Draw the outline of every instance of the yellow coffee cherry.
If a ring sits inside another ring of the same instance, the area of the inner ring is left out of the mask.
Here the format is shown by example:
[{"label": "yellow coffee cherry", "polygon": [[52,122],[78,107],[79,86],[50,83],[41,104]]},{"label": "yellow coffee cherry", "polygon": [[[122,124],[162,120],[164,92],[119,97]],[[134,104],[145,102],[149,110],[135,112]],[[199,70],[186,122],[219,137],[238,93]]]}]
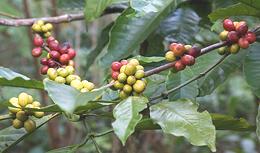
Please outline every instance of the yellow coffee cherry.
[{"label": "yellow coffee cherry", "polygon": [[172,62],[176,60],[176,57],[175,57],[173,52],[172,51],[168,51],[165,55],[165,59],[170,62]]},{"label": "yellow coffee cherry", "polygon": [[48,32],[48,28],[44,25],[42,26],[41,27],[41,31],[45,33],[46,32]]},{"label": "yellow coffee cherry", "polygon": [[142,70],[138,70],[137,72],[136,70],[135,77],[136,79],[140,79],[144,77],[145,76],[145,72]]},{"label": "yellow coffee cherry", "polygon": [[29,101],[28,99],[28,104],[32,104],[33,100],[33,97],[30,95],[28,95]]},{"label": "yellow coffee cherry", "polygon": [[127,77],[128,76],[124,73],[120,73],[118,76],[118,81],[122,83],[124,83],[126,81]]},{"label": "yellow coffee cherry", "polygon": [[55,79],[58,75],[57,71],[53,68],[49,68],[47,72],[48,77],[52,80],[56,80]]},{"label": "yellow coffee cherry", "polygon": [[16,113],[16,119],[17,119],[23,122],[27,120],[28,118],[28,116],[25,111],[20,111]]},{"label": "yellow coffee cherry", "polygon": [[134,75],[136,71],[136,66],[132,64],[129,63],[128,65],[127,63],[124,73],[129,76],[132,75]]},{"label": "yellow coffee cherry", "polygon": [[16,113],[21,110],[21,107],[18,103],[18,98],[14,97],[13,97],[9,99],[9,102],[14,106],[16,107],[8,107],[8,108],[10,112],[15,114]]},{"label": "yellow coffee cherry", "polygon": [[135,84],[133,86],[134,91],[137,93],[141,93],[145,90],[146,84],[141,80],[137,80]]},{"label": "yellow coffee cherry", "polygon": [[137,65],[136,68],[136,70],[144,70],[144,67],[140,65]]},{"label": "yellow coffee cherry", "polygon": [[41,105],[41,103],[37,101],[35,101],[32,103],[33,107],[40,107]]},{"label": "yellow coffee cherry", "polygon": [[127,84],[131,85],[135,84],[136,80],[137,79],[133,76],[128,76],[127,80]]},{"label": "yellow coffee cherry", "polygon": [[233,54],[239,53],[237,52],[241,49],[240,48],[238,44],[232,44],[229,48],[229,52]]},{"label": "yellow coffee cherry", "polygon": [[85,93],[85,92],[89,92],[90,91],[86,88],[82,88],[80,91],[80,92]]},{"label": "yellow coffee cherry", "polygon": [[81,78],[79,76],[75,75],[68,75],[66,78],[66,83],[69,84],[72,82],[70,81],[77,80],[81,80]]},{"label": "yellow coffee cherry", "polygon": [[130,94],[132,91],[132,87],[130,85],[126,84],[125,86],[124,84],[123,90],[126,94]]},{"label": "yellow coffee cherry", "polygon": [[184,47],[186,51],[187,51],[193,47],[190,45],[185,45]]},{"label": "yellow coffee cherry", "polygon": [[47,31],[52,31],[53,27],[53,25],[49,23],[47,23],[46,25],[45,23],[45,27],[49,30]]},{"label": "yellow coffee cherry", "polygon": [[125,84],[118,82],[120,81],[115,81],[114,85],[113,86],[117,89],[123,89],[124,85]]},{"label": "yellow coffee cherry", "polygon": [[36,23],[37,25],[42,26],[44,25],[44,21],[42,20],[38,20]]},{"label": "yellow coffee cherry", "polygon": [[47,38],[51,36],[51,32],[45,32],[44,35],[45,38]]},{"label": "yellow coffee cherry", "polygon": [[34,32],[41,32],[41,26],[37,24],[33,24],[32,29]]},{"label": "yellow coffee cherry", "polygon": [[17,119],[14,119],[12,123],[12,126],[17,129],[19,129],[23,127],[24,125],[25,124],[21,121]]},{"label": "yellow coffee cherry", "polygon": [[90,92],[91,91],[95,88],[95,85],[91,82],[86,81],[88,80],[84,80],[82,81],[83,87],[83,88],[87,88]]},{"label": "yellow coffee cherry", "polygon": [[131,64],[135,66],[139,65],[139,61],[136,59],[131,59],[129,62],[129,64]]},{"label": "yellow coffee cherry", "polygon": [[123,91],[120,91],[119,96],[121,99],[124,99],[128,97],[129,95]]},{"label": "yellow coffee cherry", "polygon": [[34,111],[33,116],[37,118],[42,118],[44,116],[44,112],[35,112]]},{"label": "yellow coffee cherry", "polygon": [[74,67],[72,66],[66,66],[65,68],[69,74],[70,75],[74,73],[75,71]]},{"label": "yellow coffee cherry", "polygon": [[22,92],[22,94],[21,92],[18,96],[18,103],[21,107],[25,107],[28,103],[29,99],[29,97],[27,93]]},{"label": "yellow coffee cherry", "polygon": [[222,31],[219,35],[220,40],[225,41],[227,39],[228,31],[224,31],[226,30]]},{"label": "yellow coffee cherry", "polygon": [[124,73],[125,69],[126,69],[126,65],[123,65],[120,69],[120,73]]},{"label": "yellow coffee cherry", "polygon": [[47,55],[47,59],[50,59],[51,58],[49,52]]},{"label": "yellow coffee cherry", "polygon": [[33,132],[36,128],[36,124],[35,121],[34,121],[30,119],[29,119],[24,122],[24,126],[25,130],[29,133]]},{"label": "yellow coffee cherry", "polygon": [[70,73],[66,70],[68,69],[62,68],[58,68],[57,71],[58,75],[64,78],[68,76],[69,74]]},{"label": "yellow coffee cherry", "polygon": [[62,84],[66,83],[66,79],[65,78],[61,76],[57,76],[54,81],[58,83]]},{"label": "yellow coffee cherry", "polygon": [[83,83],[82,85],[81,81],[76,79],[76,80],[71,81],[70,85],[75,88],[75,89],[80,90],[83,88]]}]

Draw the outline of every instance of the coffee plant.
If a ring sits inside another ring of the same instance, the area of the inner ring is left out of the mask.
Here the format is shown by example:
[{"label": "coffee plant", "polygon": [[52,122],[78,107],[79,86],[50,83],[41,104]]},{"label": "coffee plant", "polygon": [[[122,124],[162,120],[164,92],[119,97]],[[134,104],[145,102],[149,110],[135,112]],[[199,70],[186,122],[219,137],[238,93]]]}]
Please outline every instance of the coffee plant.
[{"label": "coffee plant", "polygon": [[[197,99],[210,94],[226,80],[230,75],[243,65],[243,73],[255,96],[260,96],[260,73],[259,69],[260,59],[260,46],[258,42],[260,37],[260,27],[255,22],[259,21],[260,5],[260,1],[252,1],[240,0],[233,5],[228,4],[225,8],[217,7],[207,16],[201,16],[201,22],[194,19],[188,11],[177,19],[176,14],[187,9],[187,5],[192,7],[194,1],[182,0],[101,0],[69,1],[65,0],[58,3],[64,7],[85,7],[83,12],[79,12],[57,16],[33,18],[0,18],[0,26],[27,26],[31,30],[33,49],[27,52],[41,65],[37,72],[42,75],[42,80],[31,79],[8,68],[0,67],[0,85],[24,88],[22,92],[5,101],[0,103],[0,107],[5,109],[9,112],[0,116],[0,121],[8,120],[11,126],[0,130],[0,152],[7,152],[21,141],[35,132],[42,126],[58,116],[64,116],[71,122],[83,122],[87,130],[88,125],[86,121],[90,115],[97,116],[99,121],[103,118],[110,118],[111,129],[104,132],[87,132],[85,140],[81,143],[49,151],[53,153],[60,152],[76,152],[89,141],[93,142],[97,152],[101,152],[95,139],[113,133],[117,136],[124,146],[129,137],[136,132],[141,132],[145,130],[160,130],[167,134],[183,137],[194,146],[207,146],[212,152],[216,152],[216,134],[218,130],[245,131],[252,132],[260,139],[260,110],[256,119],[256,125],[252,125],[242,118],[238,119],[224,114],[209,113],[206,108],[201,108]],[[112,23],[103,30],[101,36],[98,40],[97,47],[87,55],[85,70],[98,61],[104,72],[104,81],[102,85],[95,85],[85,76],[79,73],[77,63],[81,56],[71,43],[61,41],[68,38],[57,38],[52,32],[62,23],[67,22],[68,26],[75,20],[84,20],[88,23],[94,22],[104,16],[113,13],[119,13]],[[39,103],[34,97],[26,93],[28,89],[35,89],[45,91],[53,103],[48,105]],[[209,29],[212,34],[218,35],[218,39],[207,40],[196,36],[200,24],[201,29]]]}]

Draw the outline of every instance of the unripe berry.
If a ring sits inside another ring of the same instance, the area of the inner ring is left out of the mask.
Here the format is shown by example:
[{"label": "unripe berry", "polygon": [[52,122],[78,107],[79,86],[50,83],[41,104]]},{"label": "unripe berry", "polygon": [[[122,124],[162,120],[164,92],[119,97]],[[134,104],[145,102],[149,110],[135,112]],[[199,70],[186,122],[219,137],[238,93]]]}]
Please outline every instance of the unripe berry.
[{"label": "unripe berry", "polygon": [[36,124],[35,121],[34,121],[30,119],[29,119],[24,122],[24,126],[25,130],[29,133],[33,132],[36,128]]},{"label": "unripe berry", "polygon": [[116,61],[111,64],[111,69],[114,71],[119,71],[122,66],[122,64],[120,62]]},{"label": "unripe berry", "polygon": [[33,40],[33,44],[37,47],[41,47],[42,46],[44,42],[41,36],[37,35],[36,34]]},{"label": "unripe berry", "polygon": [[43,20],[39,20],[35,23],[39,25],[39,26],[43,26],[44,25],[44,21]]},{"label": "unripe berry", "polygon": [[46,58],[42,58],[40,61],[41,64],[44,65],[48,65],[48,59]]},{"label": "unripe berry", "polygon": [[44,25],[42,26],[41,27],[41,31],[44,32],[48,32],[48,28]]},{"label": "unripe berry", "polygon": [[83,87],[83,85],[80,80],[72,80],[70,84],[71,86],[78,90],[81,90]]},{"label": "unripe berry", "polygon": [[49,59],[48,62],[48,66],[51,68],[58,66],[57,65],[55,61],[51,59]]},{"label": "unripe berry", "polygon": [[142,70],[138,70],[137,72],[136,70],[135,77],[136,79],[140,79],[144,77],[145,76],[145,72]]},{"label": "unripe berry", "polygon": [[133,86],[133,90],[137,93],[141,93],[145,90],[146,84],[141,80],[137,80],[135,84]]},{"label": "unripe berry", "polygon": [[246,33],[245,37],[250,44],[254,43],[256,41],[256,37],[255,33],[254,33],[250,31]]},{"label": "unripe berry", "polygon": [[40,107],[41,105],[41,103],[37,101],[35,101],[32,103],[33,107]]},{"label": "unripe berry", "polygon": [[26,111],[20,111],[16,113],[16,118],[21,121],[23,122],[27,120],[28,119],[28,115],[24,112]]},{"label": "unripe berry", "polygon": [[33,100],[33,97],[30,95],[28,95],[28,104],[32,104]]},{"label": "unripe berry", "polygon": [[235,27],[232,20],[228,19],[225,19],[223,22],[223,28],[228,31],[234,31],[235,29]]},{"label": "unripe berry", "polygon": [[70,56],[67,54],[62,54],[59,59],[59,61],[60,63],[65,65],[68,64],[69,60],[70,60]]},{"label": "unripe berry", "polygon": [[246,23],[242,23],[240,24],[239,24],[237,29],[236,30],[239,36],[240,35],[241,36],[246,34],[248,30],[248,27]]},{"label": "unripe berry", "polygon": [[222,55],[226,54],[227,50],[227,47],[222,47],[218,49],[218,53],[221,55]]},{"label": "unripe berry", "polygon": [[246,38],[240,38],[238,42],[238,44],[240,47],[241,48],[245,49],[249,47],[249,43]]},{"label": "unripe berry", "polygon": [[122,83],[124,83],[126,81],[127,77],[128,76],[124,73],[120,73],[118,76],[118,81]]},{"label": "unripe berry", "polygon": [[46,75],[49,68],[47,65],[45,65],[40,68],[40,72],[42,75]]},{"label": "unripe berry", "polygon": [[[52,50],[59,51],[60,50],[59,43],[58,42],[54,40],[55,41],[50,41],[48,44],[49,48]],[[49,38],[50,38],[50,37],[49,36]]]},{"label": "unripe berry", "polygon": [[55,79],[58,75],[57,71],[53,68],[49,68],[47,72],[48,77],[52,80],[56,80]]},{"label": "unripe berry", "polygon": [[136,80],[137,79],[133,76],[128,76],[127,79],[127,84],[131,85],[135,84]]},{"label": "unripe berry", "polygon": [[136,68],[136,70],[144,70],[144,67],[141,65],[137,65]]},{"label": "unripe berry", "polygon": [[47,38],[47,44],[50,44],[50,42],[55,41],[55,38],[52,36],[51,36]]},{"label": "unripe berry", "polygon": [[23,127],[24,125],[25,124],[21,121],[17,119],[14,119],[12,123],[12,126],[17,129],[19,129]]},{"label": "unripe berry", "polygon": [[111,77],[115,80],[119,79],[118,78],[119,72],[115,71],[112,71]]},{"label": "unripe berry", "polygon": [[174,66],[174,68],[178,71],[184,70],[186,66],[187,65],[181,64],[183,63],[179,60],[178,62],[177,60]]},{"label": "unripe berry", "polygon": [[125,86],[124,84],[123,90],[126,94],[130,94],[132,91],[132,87],[130,85],[126,84]]},{"label": "unripe berry", "polygon": [[136,71],[136,66],[133,65],[129,63],[128,65],[127,63],[124,73],[129,76],[132,75],[134,75]]},{"label": "unripe berry", "polygon": [[124,73],[126,68],[126,65],[123,65],[120,69],[120,73]]},{"label": "unripe berry", "polygon": [[34,111],[33,116],[37,118],[42,118],[44,116],[44,112],[35,112]]},{"label": "unripe berry", "polygon": [[68,54],[71,60],[72,59],[76,56],[76,51],[74,49],[70,48],[68,50]]},{"label": "unripe berry", "polygon": [[46,27],[48,31],[51,31],[53,29],[53,25],[49,23],[48,23],[44,26]]},{"label": "unripe berry", "polygon": [[45,32],[44,35],[45,38],[47,38],[51,36],[51,33],[49,32]]},{"label": "unripe berry", "polygon": [[86,80],[83,80],[82,83],[83,84],[83,88],[87,88],[90,92],[91,91],[95,88],[95,85],[93,83]]},{"label": "unripe berry", "polygon": [[85,92],[89,92],[90,91],[86,88],[82,88],[80,91],[80,92],[85,93]]},{"label": "unripe berry", "polygon": [[16,113],[20,111],[21,109],[21,107],[18,103],[18,99],[19,98],[13,97],[9,99],[9,103],[12,103],[10,104],[16,107],[10,107],[12,106],[8,107],[8,108],[10,112],[15,114]]},{"label": "unripe berry", "polygon": [[[35,108],[32,104],[28,104],[24,107],[26,108],[30,108],[29,109]],[[26,114],[31,115],[33,114],[33,111],[29,110],[25,110]]]},{"label": "unripe berry", "polygon": [[185,51],[185,46],[184,48],[183,44],[179,44],[181,43],[177,44],[174,50],[173,49],[174,56],[178,56],[176,57],[181,56],[183,55]]},{"label": "unripe berry", "polygon": [[33,24],[32,29],[34,32],[41,32],[41,26],[37,24]]},{"label": "unripe berry", "polygon": [[69,74],[69,75],[74,73],[75,71],[74,67],[72,66],[66,66],[65,68]]},{"label": "unripe berry", "polygon": [[176,60],[176,57],[175,57],[173,52],[172,51],[168,51],[167,53],[166,51],[165,58],[166,60],[170,62],[172,62]]},{"label": "unripe berry", "polygon": [[22,94],[21,92],[18,96],[18,104],[22,107],[24,107],[28,104],[29,98],[27,93],[22,92]]},{"label": "unripe berry", "polygon": [[64,68],[58,68],[57,71],[58,75],[64,78],[68,76],[69,74],[69,72]]},{"label": "unripe berry", "polygon": [[237,32],[235,31],[230,31],[228,34],[228,41],[233,42],[231,43],[236,43],[237,42],[239,38]]},{"label": "unripe berry", "polygon": [[60,57],[61,56],[59,52],[57,51],[50,51],[50,53],[49,53],[51,58],[55,60],[58,60]]},{"label": "unripe berry", "polygon": [[42,51],[41,47],[36,47],[35,49],[34,47],[31,53],[33,57],[37,57],[41,56],[42,52]]},{"label": "unripe berry", "polygon": [[69,60],[68,66],[76,67],[75,66],[75,62],[73,60]]},{"label": "unripe berry", "polygon": [[126,99],[129,95],[123,91],[120,91],[119,95],[120,99]]},{"label": "unripe berry", "polygon": [[238,52],[240,48],[238,44],[232,44],[229,48],[230,53],[234,54],[238,53]]},{"label": "unripe berry", "polygon": [[117,89],[123,89],[124,85],[125,84],[118,82],[120,81],[115,81],[114,85],[113,86]]},{"label": "unripe berry", "polygon": [[126,60],[122,60],[119,62],[123,65],[127,65],[128,63],[128,61]]},{"label": "unripe berry", "polygon": [[186,51],[187,51],[193,47],[190,45],[186,45],[184,46],[185,50]]},{"label": "unripe berry", "polygon": [[135,66],[139,65],[139,61],[136,59],[131,59],[129,62],[129,64],[131,64]]},{"label": "unripe berry", "polygon": [[188,50],[187,54],[193,56],[195,58],[199,56],[201,52],[201,49],[199,47],[195,46],[194,46],[189,50]]},{"label": "unripe berry", "polygon": [[185,55],[181,57],[181,62],[182,64],[190,66],[195,64],[195,58],[193,56],[189,55]]},{"label": "unripe berry", "polygon": [[82,80],[76,75],[68,75],[66,78],[66,83],[68,84],[72,83],[70,82],[77,79],[78,80]]},{"label": "unripe berry", "polygon": [[64,77],[58,76],[57,76],[54,81],[58,83],[62,84],[66,83],[66,79]]},{"label": "unripe berry", "polygon": [[222,31],[219,35],[220,40],[225,41],[227,39],[228,31],[224,31],[226,30]]}]

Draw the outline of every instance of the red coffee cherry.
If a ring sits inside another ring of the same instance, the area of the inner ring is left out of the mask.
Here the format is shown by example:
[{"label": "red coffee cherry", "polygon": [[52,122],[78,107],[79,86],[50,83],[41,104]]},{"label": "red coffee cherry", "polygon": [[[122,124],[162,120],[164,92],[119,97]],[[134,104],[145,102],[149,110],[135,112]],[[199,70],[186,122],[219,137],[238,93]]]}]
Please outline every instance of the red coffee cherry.
[{"label": "red coffee cherry", "polygon": [[187,54],[193,56],[195,58],[199,56],[201,52],[201,49],[199,47],[195,46],[192,47],[192,48],[188,50]]},{"label": "red coffee cherry", "polygon": [[49,68],[47,65],[45,65],[41,67],[40,72],[43,76],[44,75],[48,73],[47,72]]},{"label": "red coffee cherry", "polygon": [[69,43],[67,42],[63,43],[60,47],[59,53],[60,52],[62,54],[68,53],[68,49],[71,47]]},{"label": "red coffee cherry", "polygon": [[245,37],[250,44],[254,43],[256,41],[256,37],[255,33],[254,33],[250,31],[246,33]]},{"label": "red coffee cherry", "polygon": [[62,54],[59,59],[59,62],[64,65],[68,64],[69,60],[70,60],[70,56],[67,54]]},{"label": "red coffee cherry", "polygon": [[35,49],[34,47],[31,53],[33,57],[37,57],[41,56],[42,52],[42,51],[41,47],[36,47]]},{"label": "red coffee cherry", "polygon": [[178,71],[184,70],[186,66],[187,65],[181,64],[183,63],[179,60],[178,62],[177,60],[174,66],[174,68]]},{"label": "red coffee cherry", "polygon": [[176,56],[179,57],[177,56],[182,56],[184,54],[185,50],[185,49],[184,45],[179,43],[180,44],[175,45],[175,47],[173,51],[175,57]]},{"label": "red coffee cherry", "polygon": [[51,58],[55,60],[58,60],[60,57],[61,56],[59,52],[57,51],[50,51],[50,53],[49,53]]},{"label": "red coffee cherry", "polygon": [[181,62],[182,64],[190,66],[195,64],[195,58],[193,56],[189,55],[185,55],[181,57]]},{"label": "red coffee cherry", "polygon": [[240,38],[238,42],[239,47],[245,49],[249,47],[249,43],[247,39],[245,38]]},{"label": "red coffee cherry", "polygon": [[236,43],[237,42],[239,38],[237,32],[235,31],[230,31],[228,34],[228,41],[233,42],[231,43]]},{"label": "red coffee cherry", "polygon": [[48,59],[46,58],[42,58],[40,62],[42,65],[48,65]]},{"label": "red coffee cherry", "polygon": [[112,71],[112,74],[111,75],[114,80],[117,80],[118,78],[119,72],[117,71]]},{"label": "red coffee cherry", "polygon": [[235,27],[232,20],[228,19],[225,19],[223,22],[223,28],[228,31],[234,31],[235,29]]},{"label": "red coffee cherry", "polygon": [[70,48],[68,50],[68,54],[70,57],[70,59],[73,59],[76,55],[76,51],[74,49]]},{"label": "red coffee cherry", "polygon": [[33,44],[37,47],[41,47],[42,46],[44,42],[41,36],[37,35],[36,34],[33,40]]},{"label": "red coffee cherry", "polygon": [[122,60],[120,61],[122,65],[127,65],[128,63],[128,61],[126,60]]},{"label": "red coffee cherry", "polygon": [[56,62],[54,60],[50,59],[48,61],[48,66],[51,68],[53,68],[57,66]]},{"label": "red coffee cherry", "polygon": [[59,51],[60,50],[59,43],[56,41],[50,41],[52,42],[48,43],[49,48],[52,50]]},{"label": "red coffee cherry", "polygon": [[170,50],[173,51],[174,51],[176,46],[178,43],[171,43],[169,47]]},{"label": "red coffee cherry", "polygon": [[114,71],[119,71],[122,66],[122,64],[120,62],[116,61],[111,64],[111,69]]},{"label": "red coffee cherry", "polygon": [[248,28],[247,24],[243,22],[242,24],[241,22],[240,26],[239,24],[236,30],[239,36],[240,35],[241,36],[246,34],[248,30]]},{"label": "red coffee cherry", "polygon": [[47,38],[47,44],[50,44],[50,42],[55,41],[55,38],[52,36],[51,36]]}]

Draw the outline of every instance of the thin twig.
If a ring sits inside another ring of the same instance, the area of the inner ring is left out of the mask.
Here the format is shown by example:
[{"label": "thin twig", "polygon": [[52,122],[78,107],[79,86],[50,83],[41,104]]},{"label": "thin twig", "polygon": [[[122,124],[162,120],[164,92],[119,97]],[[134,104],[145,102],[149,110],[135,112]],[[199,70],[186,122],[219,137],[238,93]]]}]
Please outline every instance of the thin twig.
[{"label": "thin twig", "polygon": [[90,138],[92,141],[96,149],[97,153],[102,153],[94,137],[92,135]]},{"label": "thin twig", "polygon": [[20,17],[15,16],[11,14],[5,12],[1,12],[0,10],[0,16],[3,16],[14,19],[19,19]]}]

